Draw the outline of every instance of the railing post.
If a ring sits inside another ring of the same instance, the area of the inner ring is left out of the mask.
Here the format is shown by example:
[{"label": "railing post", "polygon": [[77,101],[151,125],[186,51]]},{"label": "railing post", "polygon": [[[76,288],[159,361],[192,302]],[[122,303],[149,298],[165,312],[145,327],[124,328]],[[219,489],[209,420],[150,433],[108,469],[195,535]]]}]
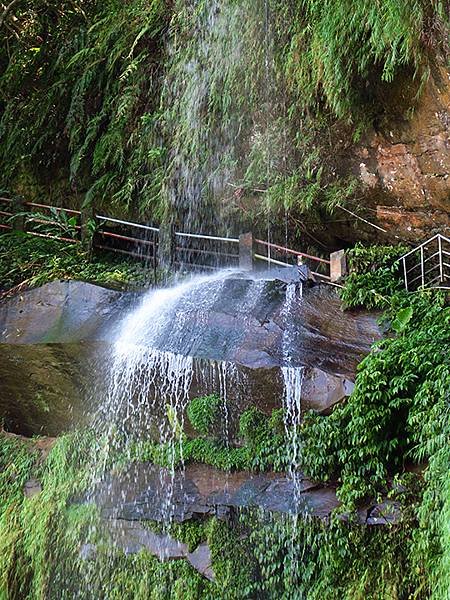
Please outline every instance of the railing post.
[{"label": "railing post", "polygon": [[345,250],[340,250],[330,254],[330,281],[333,283],[337,283],[343,280],[347,274],[347,263]]},{"label": "railing post", "polygon": [[25,218],[24,214],[25,210],[24,200],[20,197],[14,197],[12,204],[12,212],[15,216],[11,221],[12,229],[16,231],[25,231]]},{"label": "railing post", "polygon": [[444,281],[443,258],[442,243],[442,239],[440,235],[438,235],[438,239],[439,259],[440,281],[443,285]]},{"label": "railing post", "polygon": [[175,228],[173,224],[169,223],[160,226],[159,232],[158,253],[158,263],[161,268],[168,269],[174,265],[176,249],[175,232]]},{"label": "railing post", "polygon": [[424,249],[423,244],[420,248],[421,264],[421,273],[422,289],[425,285],[425,280],[424,261]]},{"label": "railing post", "polygon": [[239,265],[240,269],[245,270],[253,270],[254,262],[254,244],[253,235],[250,231],[249,233],[244,233],[239,236]]},{"label": "railing post", "polygon": [[81,237],[81,242],[83,247],[86,252],[91,253],[93,248],[93,240],[95,232],[95,220],[94,211],[92,207],[91,207],[81,209],[80,221],[81,231],[80,229]]},{"label": "railing post", "polygon": [[405,287],[406,291],[410,291],[408,289],[408,279],[407,272],[406,259],[404,256],[402,259],[403,266],[404,278]]}]

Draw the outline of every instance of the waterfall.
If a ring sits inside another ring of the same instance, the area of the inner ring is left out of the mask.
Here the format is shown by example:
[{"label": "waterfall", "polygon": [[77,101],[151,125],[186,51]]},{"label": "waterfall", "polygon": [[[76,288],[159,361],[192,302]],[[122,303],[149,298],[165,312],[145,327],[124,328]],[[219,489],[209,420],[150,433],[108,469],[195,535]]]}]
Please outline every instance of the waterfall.
[{"label": "waterfall", "polygon": [[235,194],[248,185],[256,188],[267,187],[271,172],[280,162],[278,155],[282,150],[280,143],[280,124],[276,122],[274,116],[278,109],[270,9],[268,0],[210,0],[177,0],[175,13],[169,33],[167,46],[168,66],[163,82],[161,131],[168,144],[168,175],[164,191],[170,217],[181,223],[186,231],[214,231],[229,232],[237,225],[236,221],[242,214],[235,211]]},{"label": "waterfall", "polygon": [[[146,294],[138,307],[127,315],[118,328],[109,364],[109,384],[106,388],[106,394],[95,418],[95,426],[98,431],[103,432],[107,447],[103,453],[106,470],[111,458],[120,450],[130,456],[132,445],[135,441],[152,439],[167,448],[168,467],[167,472],[161,470],[160,485],[164,493],[163,522],[170,523],[173,513],[172,501],[176,467],[179,461],[183,464],[182,447],[182,436],[185,412],[189,399],[189,394],[194,374],[194,358],[188,354],[189,347],[182,346],[183,353],[160,348],[174,348],[186,342],[183,333],[184,323],[179,311],[179,303],[184,301],[184,306],[207,309],[220,293],[226,273],[221,272],[213,275],[193,277],[173,287],[151,291]],[[225,371],[222,376],[222,387],[226,388]]]},{"label": "waterfall", "polygon": [[301,398],[304,375],[304,367],[292,366],[291,351],[294,345],[292,321],[294,307],[297,301],[297,296],[302,299],[303,291],[302,282],[287,284],[286,295],[282,313],[284,324],[282,347],[284,364],[281,368],[284,386],[283,402],[285,431],[288,444],[289,458],[288,473],[294,485],[294,501],[296,510],[300,500],[301,482],[301,476],[299,472],[300,460],[300,451],[299,430],[301,423]]},{"label": "waterfall", "polygon": [[[131,461],[133,448],[142,443],[157,444],[164,448],[167,468],[161,471],[160,485],[164,498],[163,521],[170,524],[173,514],[173,497],[176,472],[183,472],[183,437],[185,413],[194,387],[196,395],[218,394],[222,402],[222,426],[221,437],[228,446],[231,435],[230,426],[232,416],[238,416],[231,410],[229,398],[231,392],[236,403],[242,389],[245,393],[245,376],[232,361],[204,359],[196,354],[210,333],[208,316],[226,291],[225,287],[232,271],[223,271],[214,274],[192,277],[168,288],[152,290],[145,294],[137,306],[118,323],[106,371],[103,375],[106,381],[104,396],[94,418],[94,427],[103,441],[102,456],[103,467],[92,470],[104,478],[112,468],[116,455]],[[242,299],[235,316],[244,328],[247,317],[255,308],[264,289],[264,281],[242,280],[243,287]]]}]

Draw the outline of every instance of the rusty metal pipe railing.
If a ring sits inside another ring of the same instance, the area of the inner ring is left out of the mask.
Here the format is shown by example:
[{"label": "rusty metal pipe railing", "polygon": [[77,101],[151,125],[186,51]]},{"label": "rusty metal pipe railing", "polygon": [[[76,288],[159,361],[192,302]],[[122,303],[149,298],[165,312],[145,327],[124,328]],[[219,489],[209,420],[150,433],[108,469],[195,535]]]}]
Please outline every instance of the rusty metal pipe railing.
[{"label": "rusty metal pipe railing", "polygon": [[259,239],[255,239],[255,242],[263,245],[267,247],[272,248],[279,251],[296,256],[300,256],[308,259],[330,265],[330,260],[325,259],[321,258],[305,253],[297,251],[292,250],[288,248],[283,247],[276,244],[270,243]]}]

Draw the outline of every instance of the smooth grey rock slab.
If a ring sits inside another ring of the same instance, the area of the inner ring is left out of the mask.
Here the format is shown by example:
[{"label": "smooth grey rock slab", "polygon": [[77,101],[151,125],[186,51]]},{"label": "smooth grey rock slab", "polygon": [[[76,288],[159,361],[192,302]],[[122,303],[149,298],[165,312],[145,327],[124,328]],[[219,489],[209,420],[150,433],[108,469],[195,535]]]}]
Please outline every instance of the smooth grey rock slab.
[{"label": "smooth grey rock slab", "polygon": [[[167,496],[170,490],[171,517],[178,522],[206,516],[217,516],[225,519],[234,511],[244,508],[261,508],[269,512],[295,514],[327,520],[340,504],[336,496],[336,487],[311,481],[299,474],[298,488],[299,494],[295,494],[294,483],[286,474],[272,473],[255,474],[248,472],[225,473],[210,466],[197,464],[187,465],[184,471],[176,472],[174,478],[170,478],[170,488],[164,486],[170,476],[166,470],[144,463],[132,464],[126,472],[111,476],[97,486],[88,499],[100,506],[103,518],[133,521],[146,520],[167,521]],[[402,519],[400,505],[386,501],[381,504],[373,504],[359,510],[359,522],[368,525],[395,523]],[[341,519],[348,518],[342,514]]]},{"label": "smooth grey rock slab", "polygon": [[[297,292],[287,320],[285,314],[286,284],[279,280],[259,280],[240,278],[236,275],[209,283],[201,292],[202,302],[195,295],[181,298],[176,308],[176,318],[168,320],[161,335],[161,350],[193,356],[195,365],[190,397],[216,392],[222,367],[232,365],[237,373],[227,392],[230,420],[228,430],[232,439],[236,440],[239,414],[253,404],[268,414],[282,405],[284,383],[279,366],[286,365],[305,367],[301,408],[327,413],[350,393],[357,363],[369,350],[371,343],[381,336],[374,316],[363,312],[342,312],[339,298],[333,289],[320,285]],[[112,345],[122,320],[143,297],[124,293],[77,281],[51,282],[0,302],[0,415],[7,430],[21,434],[57,435],[74,425],[80,425],[86,413],[94,411],[108,383],[108,370],[114,350]],[[141,336],[145,345],[145,323]],[[153,404],[164,406],[164,401]],[[206,371],[211,377],[202,377]]]},{"label": "smooth grey rock slab", "polygon": [[129,521],[121,519],[112,519],[105,523],[114,546],[123,550],[125,554],[134,554],[144,549],[156,556],[162,561],[181,559],[186,557],[188,553],[187,545],[180,542],[165,534],[156,534],[142,524],[136,521]]},{"label": "smooth grey rock slab", "polygon": [[74,280],[68,281],[54,281],[0,301],[0,343],[16,344],[57,343],[75,342],[84,340],[103,339],[105,330],[110,328],[112,320],[116,320],[119,313],[129,306],[132,295],[119,292],[96,285]]},{"label": "smooth grey rock slab", "polygon": [[[366,312],[343,311],[335,289],[322,285],[304,290],[303,297],[298,293],[287,321],[284,309],[286,294],[286,284],[279,280],[252,280],[230,275],[226,279],[206,283],[198,299],[198,293],[180,298],[176,307],[177,318],[168,321],[161,337],[164,343],[163,350],[210,360],[229,361],[252,368],[270,368],[285,363],[286,334],[289,340],[289,363],[294,366],[305,366],[352,379],[357,363],[369,350],[372,343],[382,337],[374,316]],[[113,342],[122,317],[142,300],[143,295],[127,294],[78,281],[49,282],[49,284],[0,301],[0,343],[15,344],[60,343],[87,341]],[[145,343],[145,322],[143,328],[141,343]]]},{"label": "smooth grey rock slab", "polygon": [[214,574],[212,566],[211,553],[208,544],[202,544],[193,552],[187,554],[187,559],[192,566],[200,573],[205,577],[211,581],[214,581]]}]

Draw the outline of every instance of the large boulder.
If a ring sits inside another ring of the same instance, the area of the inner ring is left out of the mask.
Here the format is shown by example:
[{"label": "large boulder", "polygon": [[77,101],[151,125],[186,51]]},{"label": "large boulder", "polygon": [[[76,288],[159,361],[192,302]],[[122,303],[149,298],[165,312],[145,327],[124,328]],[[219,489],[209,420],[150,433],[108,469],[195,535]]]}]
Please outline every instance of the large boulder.
[{"label": "large boulder", "polygon": [[[276,279],[258,279],[234,273],[205,283],[195,294],[181,296],[174,309],[173,318],[167,320],[157,342],[143,356],[143,365],[152,353],[159,352],[192,356],[192,375],[189,379],[189,397],[215,392],[227,396],[232,433],[240,413],[253,403],[267,413],[282,404],[286,376],[280,366],[303,369],[302,407],[325,413],[351,393],[356,366],[380,335],[374,316],[364,312],[344,312],[334,288],[320,285],[302,290],[299,283],[286,315],[286,282]],[[77,281],[52,282],[0,302],[0,379],[2,387],[0,413],[8,430],[25,434],[54,435],[76,423],[100,401],[109,380],[115,341],[123,318],[143,302],[143,295],[128,294]],[[138,342],[143,349],[147,343],[146,327],[153,325],[143,321]],[[146,302],[152,303],[155,297],[148,297]]]}]

